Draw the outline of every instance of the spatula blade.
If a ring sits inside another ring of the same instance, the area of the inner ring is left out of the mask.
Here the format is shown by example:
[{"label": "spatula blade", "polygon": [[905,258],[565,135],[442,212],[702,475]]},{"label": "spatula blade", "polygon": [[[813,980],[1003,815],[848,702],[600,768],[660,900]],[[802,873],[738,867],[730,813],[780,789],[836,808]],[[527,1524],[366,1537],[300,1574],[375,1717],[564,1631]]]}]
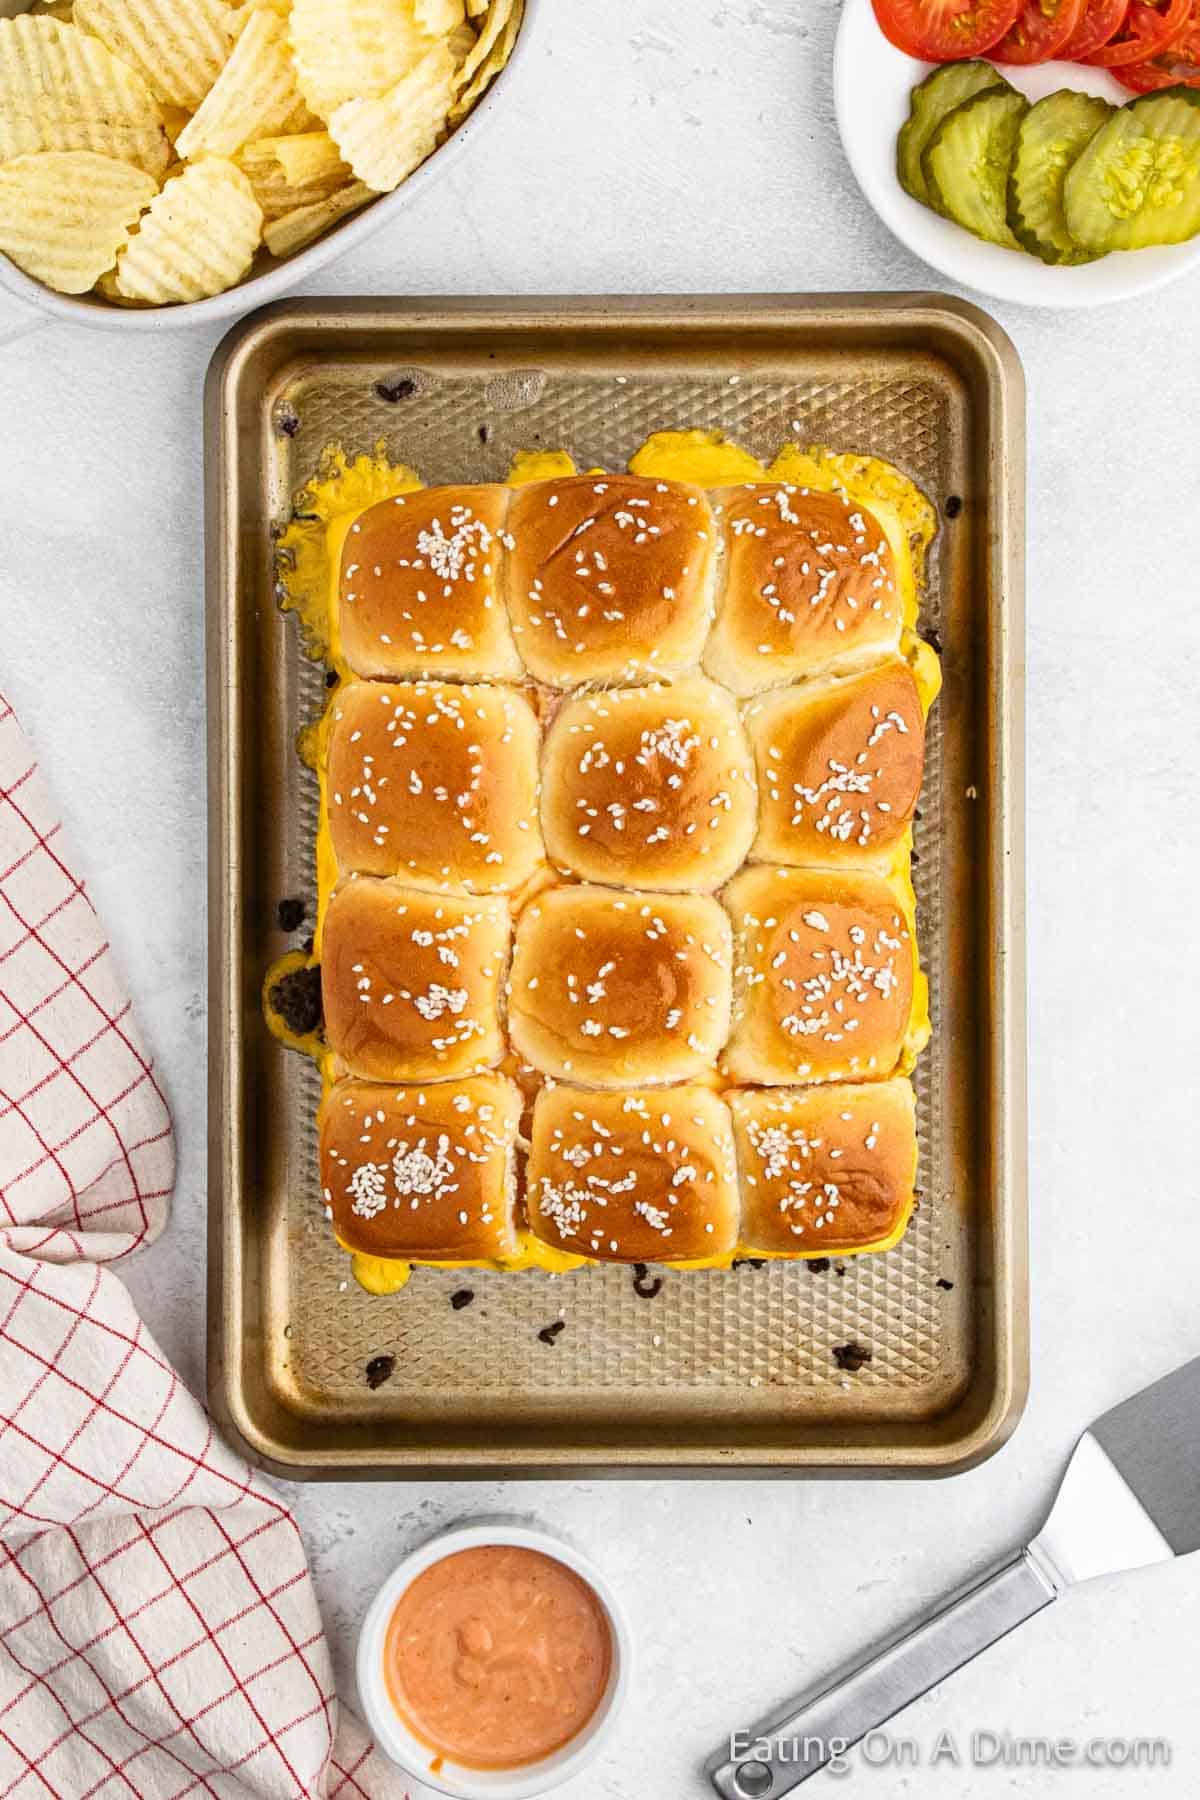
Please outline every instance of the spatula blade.
[{"label": "spatula blade", "polygon": [[1063,1585],[1171,1559],[1200,1547],[1200,1357],[1103,1414],[1077,1443],[1047,1522],[1031,1546],[1031,1552]]},{"label": "spatula blade", "polygon": [[1200,1549],[1200,1358],[1195,1359],[1108,1411],[1092,1425],[1091,1431],[1176,1556]]}]

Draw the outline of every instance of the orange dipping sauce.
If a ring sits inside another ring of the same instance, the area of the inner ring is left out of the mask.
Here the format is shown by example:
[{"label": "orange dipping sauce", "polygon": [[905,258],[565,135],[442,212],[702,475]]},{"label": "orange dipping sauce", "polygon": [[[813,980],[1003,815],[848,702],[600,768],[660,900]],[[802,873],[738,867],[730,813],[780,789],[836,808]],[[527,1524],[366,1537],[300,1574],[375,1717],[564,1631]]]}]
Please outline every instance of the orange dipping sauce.
[{"label": "orange dipping sauce", "polygon": [[552,1557],[524,1547],[496,1545],[470,1548],[449,1555],[419,1574],[398,1600],[388,1625],[383,1654],[385,1686],[394,1708],[413,1735],[441,1756],[468,1768],[497,1770],[521,1767],[549,1756],[576,1737],[594,1716],[608,1685],[613,1657],[612,1631],[599,1597],[578,1574]]}]

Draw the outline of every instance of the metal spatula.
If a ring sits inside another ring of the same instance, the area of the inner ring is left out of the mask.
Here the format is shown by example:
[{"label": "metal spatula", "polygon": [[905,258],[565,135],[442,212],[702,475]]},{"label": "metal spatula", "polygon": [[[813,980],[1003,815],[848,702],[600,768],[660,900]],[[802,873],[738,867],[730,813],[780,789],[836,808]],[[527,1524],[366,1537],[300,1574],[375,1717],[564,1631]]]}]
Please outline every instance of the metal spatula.
[{"label": "metal spatula", "polygon": [[741,1758],[722,1755],[709,1769],[714,1787],[725,1800],[772,1800],[793,1790],[844,1748],[856,1742],[1058,1597],[1069,1584],[1166,1560],[1200,1548],[1200,1361],[1199,1357],[1103,1415],[1079,1440],[1047,1521],[1032,1543],[952,1596],[938,1611],[922,1618],[862,1663],[813,1693],[765,1729],[743,1734],[754,1750]]}]

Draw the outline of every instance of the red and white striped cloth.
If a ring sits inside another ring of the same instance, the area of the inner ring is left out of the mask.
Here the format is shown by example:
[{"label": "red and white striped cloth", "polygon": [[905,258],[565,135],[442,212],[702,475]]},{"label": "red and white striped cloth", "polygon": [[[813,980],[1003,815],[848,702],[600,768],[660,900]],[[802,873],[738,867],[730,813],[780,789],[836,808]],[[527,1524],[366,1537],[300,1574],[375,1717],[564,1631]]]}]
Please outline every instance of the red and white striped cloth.
[{"label": "red and white striped cloth", "polygon": [[407,1785],[377,1754],[356,1717],[339,1712],[317,1606],[296,1524],[264,1480],[225,1446],[160,1352],[107,1263],[151,1242],[166,1222],[175,1166],[170,1116],[115,971],[101,925],[63,847],[61,829],[29,743],[10,708],[0,699],[0,1800],[180,1800],[186,1796],[400,1800]]}]

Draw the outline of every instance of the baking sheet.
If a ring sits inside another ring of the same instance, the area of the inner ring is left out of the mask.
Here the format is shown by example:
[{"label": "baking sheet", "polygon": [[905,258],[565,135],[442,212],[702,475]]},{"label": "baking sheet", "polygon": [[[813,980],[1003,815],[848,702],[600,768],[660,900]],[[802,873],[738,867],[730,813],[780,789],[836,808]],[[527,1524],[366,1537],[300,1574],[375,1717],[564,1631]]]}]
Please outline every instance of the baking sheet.
[{"label": "baking sheet", "polygon": [[[285,302],[239,325],[215,356],[207,393],[210,771],[210,1396],[215,1411],[260,1463],[288,1475],[767,1471],[948,1472],[996,1449],[1020,1414],[1027,1364],[1021,781],[1023,382],[1013,347],[984,313],[942,297],[871,295],[678,300]],[[838,1259],[822,1274],[796,1262],[704,1274],[668,1273],[653,1300],[637,1296],[629,1269],[602,1266],[561,1276],[420,1270],[400,1294],[380,1299],[358,1289],[324,1219],[316,1171],[316,1069],[267,1036],[258,996],[266,966],[294,942],[277,927],[280,898],[312,895],[316,784],[295,757],[295,733],[321,710],[325,671],[302,657],[297,627],[275,607],[272,536],[331,440],[352,455],[383,446],[430,482],[501,480],[516,449],[568,447],[582,466],[620,467],[653,429],[719,429],[762,456],[789,438],[892,459],[944,508],[921,623],[942,651],[946,687],[932,714],[914,868],[922,955],[931,983],[935,1039],[917,1069],[921,1204],[903,1244],[885,1255]],[[855,1375],[839,1369],[832,1349],[853,1342],[872,1352]],[[370,1389],[365,1365],[382,1354],[397,1359],[389,1381]],[[537,1333],[562,1314],[567,1328],[548,1346]],[[475,1302],[456,1312],[448,1296],[466,1286]],[[376,383],[406,388],[403,400],[382,400]]]}]

